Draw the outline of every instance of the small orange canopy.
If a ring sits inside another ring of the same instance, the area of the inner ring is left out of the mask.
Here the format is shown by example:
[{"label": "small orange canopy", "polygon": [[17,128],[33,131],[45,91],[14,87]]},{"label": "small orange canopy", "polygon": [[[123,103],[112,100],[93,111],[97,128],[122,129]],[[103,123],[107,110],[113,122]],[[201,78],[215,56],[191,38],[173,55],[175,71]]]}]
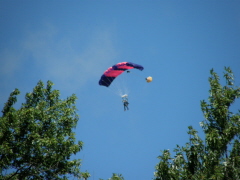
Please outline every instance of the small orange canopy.
[{"label": "small orange canopy", "polygon": [[152,82],[153,78],[150,76],[146,78],[146,82],[149,82],[147,83]]}]

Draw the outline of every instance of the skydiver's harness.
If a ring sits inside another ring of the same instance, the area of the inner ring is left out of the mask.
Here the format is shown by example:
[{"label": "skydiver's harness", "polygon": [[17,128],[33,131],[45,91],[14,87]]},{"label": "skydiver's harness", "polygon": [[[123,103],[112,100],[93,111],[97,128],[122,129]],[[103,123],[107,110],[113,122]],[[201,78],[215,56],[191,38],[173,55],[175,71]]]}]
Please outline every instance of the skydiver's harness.
[{"label": "skydiver's harness", "polygon": [[124,106],[128,106],[129,102],[128,104],[128,101],[124,100],[124,102],[123,100]]}]

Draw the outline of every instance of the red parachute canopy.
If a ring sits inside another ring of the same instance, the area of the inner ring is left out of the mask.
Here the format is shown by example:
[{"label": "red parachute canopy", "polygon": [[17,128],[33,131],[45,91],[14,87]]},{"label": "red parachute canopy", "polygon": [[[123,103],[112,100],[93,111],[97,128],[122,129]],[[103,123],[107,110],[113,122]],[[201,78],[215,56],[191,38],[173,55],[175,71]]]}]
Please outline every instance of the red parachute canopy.
[{"label": "red parachute canopy", "polygon": [[129,62],[123,62],[116,64],[111,67],[110,67],[104,72],[99,81],[99,85],[106,86],[106,87],[110,86],[110,85],[115,78],[116,78],[125,71],[129,69],[138,69],[142,71],[144,69],[143,66]]}]

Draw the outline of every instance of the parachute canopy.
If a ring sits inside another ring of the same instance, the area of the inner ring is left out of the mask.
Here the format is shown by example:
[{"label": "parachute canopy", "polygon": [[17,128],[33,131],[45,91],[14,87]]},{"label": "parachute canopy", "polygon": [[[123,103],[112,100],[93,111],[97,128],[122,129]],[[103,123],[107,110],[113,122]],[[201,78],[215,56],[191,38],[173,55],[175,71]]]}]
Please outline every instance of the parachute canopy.
[{"label": "parachute canopy", "polygon": [[152,80],[153,80],[151,76],[150,76],[146,78],[146,82],[149,82],[147,83],[152,82]]},{"label": "parachute canopy", "polygon": [[116,64],[111,67],[110,67],[104,72],[99,81],[99,85],[106,86],[106,87],[110,86],[110,85],[114,79],[118,77],[120,75],[125,71],[131,69],[138,69],[142,71],[144,68],[140,65],[129,62],[122,62],[117,64]]}]

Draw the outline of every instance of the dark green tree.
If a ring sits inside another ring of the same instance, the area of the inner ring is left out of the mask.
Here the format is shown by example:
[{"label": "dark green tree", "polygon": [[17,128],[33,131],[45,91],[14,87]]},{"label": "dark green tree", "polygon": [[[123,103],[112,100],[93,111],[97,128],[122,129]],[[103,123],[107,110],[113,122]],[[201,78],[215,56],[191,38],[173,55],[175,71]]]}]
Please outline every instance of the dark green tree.
[{"label": "dark green tree", "polygon": [[210,72],[211,75],[209,79],[210,87],[208,102],[204,101],[201,101],[201,107],[205,120],[199,123],[201,126],[205,135],[205,140],[202,140],[197,134],[198,132],[190,126],[188,133],[190,137],[189,141],[184,147],[177,146],[174,151],[176,154],[172,158],[169,150],[164,150],[162,154],[158,157],[161,161],[156,165],[155,180],[194,179],[207,179],[230,180],[240,179],[240,111],[234,114],[230,109],[231,106],[240,95],[240,88],[235,86],[234,85],[234,77],[230,68],[225,68],[224,77],[227,83],[223,86],[221,85],[219,76],[215,73],[213,69]]},{"label": "dark green tree", "polygon": [[75,102],[77,98],[74,94],[64,100],[60,100],[60,94],[58,90],[52,90],[53,82],[48,81],[45,89],[43,82],[39,81],[37,85],[31,93],[27,93],[25,97],[26,101],[18,110],[14,108],[14,105],[17,101],[17,95],[21,93],[16,88],[11,94],[2,111],[2,115],[0,119],[0,179],[52,179],[67,179],[72,176],[81,178],[80,167],[80,159],[72,160],[71,156],[77,153],[81,150],[83,143],[79,140],[75,145],[75,134],[72,130],[76,127],[77,122],[79,118],[76,112]]}]

